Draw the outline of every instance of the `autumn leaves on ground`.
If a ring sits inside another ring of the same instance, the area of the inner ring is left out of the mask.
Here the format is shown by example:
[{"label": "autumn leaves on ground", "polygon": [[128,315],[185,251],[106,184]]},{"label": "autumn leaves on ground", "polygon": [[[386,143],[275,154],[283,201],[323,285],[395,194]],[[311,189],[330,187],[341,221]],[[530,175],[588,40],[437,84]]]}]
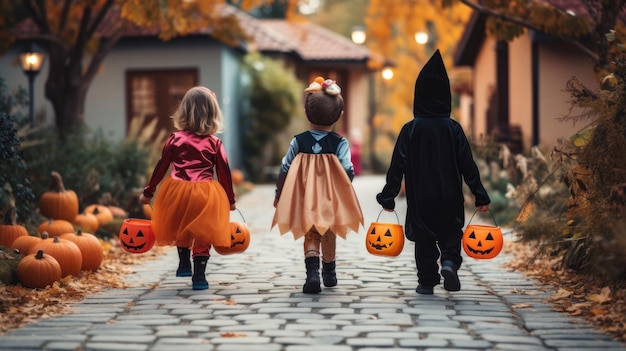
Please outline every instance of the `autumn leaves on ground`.
[{"label": "autumn leaves on ground", "polygon": [[0,334],[10,330],[40,319],[71,312],[72,304],[81,300],[89,295],[106,289],[127,287],[125,276],[133,271],[132,266],[137,263],[157,258],[162,248],[153,248],[150,253],[138,254],[130,254],[121,249],[119,242],[115,239],[102,242],[104,257],[99,269],[93,272],[83,271],[76,276],[67,276],[45,288],[37,289],[26,288],[20,285],[10,285],[0,284],[0,330]]},{"label": "autumn leaves on ground", "polygon": [[[551,304],[554,310],[573,316],[577,316],[586,320],[593,326],[617,340],[626,341],[626,288],[623,284],[611,287],[603,285],[587,276],[583,276],[573,271],[561,268],[561,257],[551,257],[541,256],[529,246],[521,243],[511,242],[505,244],[505,250],[512,253],[514,258],[505,264],[506,268],[522,272],[527,276],[536,280],[538,284],[545,287],[546,291],[552,292],[551,297],[546,302]],[[526,291],[514,291],[520,294],[526,294]],[[529,309],[533,306],[524,306]]]}]

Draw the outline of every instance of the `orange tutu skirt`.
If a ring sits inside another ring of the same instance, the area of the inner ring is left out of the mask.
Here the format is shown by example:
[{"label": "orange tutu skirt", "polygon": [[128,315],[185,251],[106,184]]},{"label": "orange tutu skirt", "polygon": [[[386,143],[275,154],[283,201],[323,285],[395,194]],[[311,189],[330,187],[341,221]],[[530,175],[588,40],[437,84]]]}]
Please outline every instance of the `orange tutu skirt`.
[{"label": "orange tutu skirt", "polygon": [[226,193],[221,185],[216,180],[195,182],[179,180],[166,177],[160,187],[154,203],[152,217],[152,225],[156,240],[156,245],[163,246],[174,245],[186,247],[191,247],[194,240],[208,245],[230,246],[230,205]]},{"label": "orange tutu skirt", "polygon": [[278,202],[272,224],[272,228],[277,225],[281,234],[291,231],[296,239],[302,237],[310,230],[314,228],[319,234],[324,235],[329,231],[345,239],[349,229],[358,233],[359,225],[363,226],[363,216],[359,202],[350,180],[338,159],[334,154],[310,154],[300,153],[295,157],[289,170]]}]

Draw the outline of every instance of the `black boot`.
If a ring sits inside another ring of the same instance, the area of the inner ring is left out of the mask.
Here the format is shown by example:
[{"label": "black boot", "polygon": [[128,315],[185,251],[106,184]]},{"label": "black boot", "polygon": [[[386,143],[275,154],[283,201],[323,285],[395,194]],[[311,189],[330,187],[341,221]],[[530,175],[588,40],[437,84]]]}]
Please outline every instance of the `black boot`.
[{"label": "black boot", "polygon": [[206,265],[209,258],[208,256],[199,256],[193,258],[194,267],[193,271],[192,280],[192,286],[193,290],[205,290],[209,288],[209,285],[206,279],[205,275]]},{"label": "black boot", "polygon": [[333,287],[337,285],[337,281],[335,269],[336,265],[335,261],[331,261],[333,262],[325,263],[327,262],[322,262],[322,277],[324,286],[329,287]]},{"label": "black boot", "polygon": [[303,293],[316,294],[322,291],[321,290],[319,272],[320,265],[319,256],[309,257],[305,258],[306,272],[307,276],[306,281],[303,287]]},{"label": "black boot", "polygon": [[179,265],[175,275],[178,277],[187,277],[192,276],[192,270],[190,258],[190,249],[183,247],[177,247],[178,254],[179,258]]},{"label": "black boot", "polygon": [[442,263],[441,275],[444,277],[444,289],[448,291],[457,291],[461,290],[461,286],[459,278],[457,273],[457,269],[455,265],[452,261],[447,260]]}]

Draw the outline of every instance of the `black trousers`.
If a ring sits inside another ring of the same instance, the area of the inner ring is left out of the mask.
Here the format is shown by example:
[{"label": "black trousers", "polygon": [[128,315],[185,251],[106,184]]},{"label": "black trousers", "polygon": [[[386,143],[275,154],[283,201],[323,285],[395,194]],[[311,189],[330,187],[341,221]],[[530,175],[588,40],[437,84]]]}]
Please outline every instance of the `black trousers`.
[{"label": "black trousers", "polygon": [[[415,243],[415,248],[414,253],[417,271],[418,283],[426,287],[431,287],[440,283],[440,277],[438,260],[441,256],[441,262],[450,261],[453,263],[455,269],[459,269],[462,263],[461,248],[462,228],[457,229],[452,232],[444,233],[436,233],[436,237],[430,232],[415,232],[411,233]],[[407,227],[407,233],[411,229]]]}]

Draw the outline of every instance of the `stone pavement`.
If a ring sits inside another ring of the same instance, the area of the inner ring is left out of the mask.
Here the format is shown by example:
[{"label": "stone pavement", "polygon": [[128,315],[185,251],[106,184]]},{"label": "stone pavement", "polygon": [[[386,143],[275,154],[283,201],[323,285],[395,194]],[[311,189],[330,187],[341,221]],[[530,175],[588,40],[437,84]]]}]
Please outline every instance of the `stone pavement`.
[{"label": "stone pavement", "polygon": [[[324,288],[319,296],[301,293],[305,275],[301,238],[296,243],[290,233],[280,237],[277,229],[270,230],[273,213],[273,185],[257,185],[253,191],[239,199],[238,205],[251,232],[251,245],[245,253],[225,256],[214,254],[208,264],[209,290],[192,291],[190,278],[175,278],[174,273],[177,263],[176,251],[172,248],[160,259],[135,266],[135,272],[127,277],[131,288],[110,290],[90,296],[76,305],[74,313],[41,320],[0,336],[0,350],[99,350],[262,351],[481,350],[556,350],[561,351],[626,350],[626,346],[612,340],[581,321],[553,311],[543,300],[552,294],[517,272],[510,272],[500,266],[507,258],[506,252],[491,260],[474,260],[467,257],[459,273],[463,291],[450,293],[437,286],[432,297],[415,294],[416,280],[412,243],[407,241],[399,257],[389,258],[370,255],[365,248],[365,231],[381,212],[374,195],[383,188],[384,178],[380,176],[361,176],[353,181],[365,215],[365,228],[337,241],[337,271],[339,283],[336,288]],[[403,222],[406,206],[402,198],[398,203],[397,212]],[[386,212],[381,215],[380,222],[395,221],[395,216]],[[235,211],[232,219],[241,220]]]}]

